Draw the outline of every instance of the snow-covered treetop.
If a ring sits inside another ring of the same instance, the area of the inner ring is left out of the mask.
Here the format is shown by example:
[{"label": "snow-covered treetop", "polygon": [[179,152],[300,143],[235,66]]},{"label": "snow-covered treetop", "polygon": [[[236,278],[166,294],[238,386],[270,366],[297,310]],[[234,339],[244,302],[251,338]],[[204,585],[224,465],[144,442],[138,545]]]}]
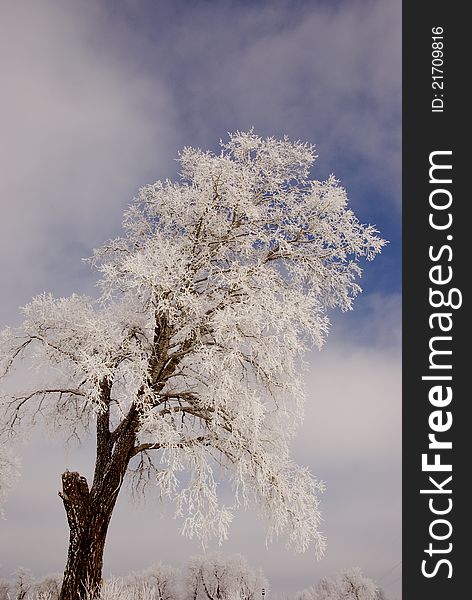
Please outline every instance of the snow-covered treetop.
[{"label": "snow-covered treetop", "polygon": [[[215,475],[218,463],[232,481],[237,505],[255,501],[269,523],[269,535],[285,533],[290,544],[302,551],[312,544],[319,555],[324,549],[324,538],[319,532],[318,492],[324,488],[307,470],[291,463],[287,445],[302,417],[303,391],[300,381],[300,360],[310,344],[321,346],[329,328],[327,310],[336,307],[349,310],[358,291],[359,258],[373,259],[384,244],[374,227],[360,224],[347,205],[346,193],[333,176],[324,182],[308,179],[315,158],[314,147],[303,143],[260,137],[251,132],[232,134],[218,155],[187,147],[180,155],[181,182],[161,181],[142,188],[124,215],[124,235],[96,250],[91,261],[100,273],[101,296],[97,301],[79,295],[57,299],[43,293],[24,308],[25,321],[17,331],[5,330],[2,341],[3,373],[9,373],[21,357],[40,367],[40,375],[33,375],[31,388],[4,399],[4,431],[33,423],[38,414],[78,435],[107,410],[117,436],[126,418],[137,418],[135,458],[131,465],[138,486],[153,478],[163,493],[177,500],[177,512],[185,517],[183,532],[206,539],[214,533],[223,540],[232,517],[232,508],[219,505]],[[185,486],[179,472],[189,470],[191,481]]]},{"label": "snow-covered treetop", "polygon": [[305,589],[296,596],[296,600],[381,600],[383,593],[372,580],[364,576],[359,568],[351,568],[339,572],[334,577],[321,579],[316,586]]},{"label": "snow-covered treetop", "polygon": [[187,569],[187,575],[184,581],[184,590],[183,598],[198,600],[255,600],[260,598],[262,589],[268,591],[269,585],[261,570],[249,565],[246,559],[240,555],[224,556],[219,554],[195,557],[190,560]]}]

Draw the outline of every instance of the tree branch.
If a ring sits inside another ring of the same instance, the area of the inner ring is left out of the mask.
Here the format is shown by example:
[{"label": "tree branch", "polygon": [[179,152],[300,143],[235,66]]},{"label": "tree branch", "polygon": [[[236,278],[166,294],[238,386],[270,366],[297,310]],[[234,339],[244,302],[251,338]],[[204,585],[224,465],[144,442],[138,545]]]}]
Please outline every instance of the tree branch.
[{"label": "tree branch", "polygon": [[81,390],[70,388],[44,388],[46,389],[36,390],[23,396],[16,396],[7,404],[14,412],[9,426],[13,427],[19,418],[19,412],[24,405],[32,398],[38,395],[43,397],[47,394],[60,394],[60,396],[67,394],[85,397],[85,394]]},{"label": "tree branch", "polygon": [[32,337],[24,342],[14,350],[12,355],[10,359],[8,360],[4,370],[0,377],[5,377],[8,373],[18,355],[33,341]]},{"label": "tree branch", "polygon": [[[183,448],[190,447],[194,445],[211,445],[212,437],[210,436],[199,436],[195,438],[190,438],[176,444],[171,445],[172,448]],[[144,443],[135,447],[131,456],[135,456],[141,452],[151,450],[156,450],[161,449],[168,446],[167,445],[156,443]]]}]

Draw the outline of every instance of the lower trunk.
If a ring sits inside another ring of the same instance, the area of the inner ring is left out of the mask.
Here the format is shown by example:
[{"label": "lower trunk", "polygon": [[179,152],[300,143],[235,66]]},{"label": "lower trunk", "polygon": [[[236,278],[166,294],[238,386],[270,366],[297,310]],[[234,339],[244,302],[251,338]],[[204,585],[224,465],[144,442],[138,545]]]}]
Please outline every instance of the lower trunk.
[{"label": "lower trunk", "polygon": [[[138,423],[136,408],[133,404],[125,418],[117,428],[112,436],[110,432],[110,416],[108,407],[97,416],[97,451],[93,483],[90,492],[86,479],[75,472],[66,471],[62,476],[62,485],[63,489],[60,493],[66,511],[70,532],[68,555],[64,578],[59,600],[82,600],[99,597],[102,578],[103,554],[109,522],[130,460],[134,453]],[[104,382],[102,388],[104,404],[109,407],[111,384]]]},{"label": "lower trunk", "polygon": [[80,600],[99,597],[102,575],[103,555],[107,531],[117,494],[104,498],[100,498],[99,502],[91,498],[86,479],[75,472],[66,472],[62,475],[63,491],[60,495],[65,507],[70,529],[68,556],[59,600]]}]

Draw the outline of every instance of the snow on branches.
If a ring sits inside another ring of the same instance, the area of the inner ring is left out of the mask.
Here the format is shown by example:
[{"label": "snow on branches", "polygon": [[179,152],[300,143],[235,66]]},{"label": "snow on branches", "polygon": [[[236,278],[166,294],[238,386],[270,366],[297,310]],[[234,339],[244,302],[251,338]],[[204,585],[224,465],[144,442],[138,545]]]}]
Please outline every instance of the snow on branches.
[{"label": "snow on branches", "polygon": [[219,554],[196,557],[192,558],[187,567],[187,573],[184,583],[183,598],[198,600],[255,600],[261,597],[261,589],[267,590],[269,586],[267,581],[262,572],[249,565],[246,559],[242,555],[223,556]]},{"label": "snow on branches", "polygon": [[351,568],[340,572],[331,578],[323,578],[318,582],[316,586],[308,588],[298,593],[296,600],[380,600],[385,597],[383,591],[370,579],[364,576],[359,568]]},{"label": "snow on branches", "polygon": [[[25,320],[18,330],[4,332],[2,343],[3,371],[6,375],[22,357],[40,368],[42,377],[31,376],[31,389],[4,397],[3,431],[30,425],[40,414],[77,434],[97,422],[97,440],[107,427],[107,441],[125,457],[137,489],[153,479],[163,495],[172,498],[184,520],[183,531],[192,537],[225,539],[235,506],[255,503],[269,524],[268,536],[285,534],[290,545],[302,552],[311,546],[320,556],[326,543],[319,529],[318,495],[324,485],[290,460],[288,444],[302,418],[304,401],[299,368],[304,351],[313,344],[321,346],[329,328],[328,308],[350,309],[358,291],[359,259],[373,259],[384,244],[374,227],[360,224],[347,205],[346,193],[333,176],[323,182],[309,179],[310,168],[315,159],[314,147],[300,142],[261,138],[251,132],[231,134],[218,155],[187,147],[180,155],[181,180],[160,182],[143,187],[124,215],[124,235],[96,250],[91,261],[100,273],[101,298],[97,301],[77,295],[59,299],[41,294],[24,308]],[[236,500],[232,507],[219,504],[216,485],[221,473],[230,479]],[[126,432],[135,436],[125,454],[120,439]]]}]

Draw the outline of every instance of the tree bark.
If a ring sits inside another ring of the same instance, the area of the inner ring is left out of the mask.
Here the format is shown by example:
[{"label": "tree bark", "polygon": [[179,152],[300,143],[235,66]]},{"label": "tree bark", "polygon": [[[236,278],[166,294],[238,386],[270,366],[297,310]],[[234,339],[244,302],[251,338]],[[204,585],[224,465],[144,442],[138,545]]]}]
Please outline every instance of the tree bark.
[{"label": "tree bark", "polygon": [[89,491],[86,479],[76,472],[66,472],[62,475],[63,491],[59,493],[64,503],[70,530],[68,556],[59,600],[82,600],[86,598],[95,598],[99,596],[101,584],[104,549],[108,527],[116,500],[118,490],[113,496],[102,497],[100,503],[93,499]]},{"label": "tree bark", "polygon": [[109,412],[105,411],[97,417],[97,451],[93,484],[90,490],[85,478],[78,473],[66,471],[62,476],[62,490],[59,494],[63,501],[70,529],[68,556],[59,600],[82,600],[99,597],[102,580],[103,555],[108,527],[127,468],[135,447],[137,424],[137,413],[133,406],[115,435],[109,431]]}]

